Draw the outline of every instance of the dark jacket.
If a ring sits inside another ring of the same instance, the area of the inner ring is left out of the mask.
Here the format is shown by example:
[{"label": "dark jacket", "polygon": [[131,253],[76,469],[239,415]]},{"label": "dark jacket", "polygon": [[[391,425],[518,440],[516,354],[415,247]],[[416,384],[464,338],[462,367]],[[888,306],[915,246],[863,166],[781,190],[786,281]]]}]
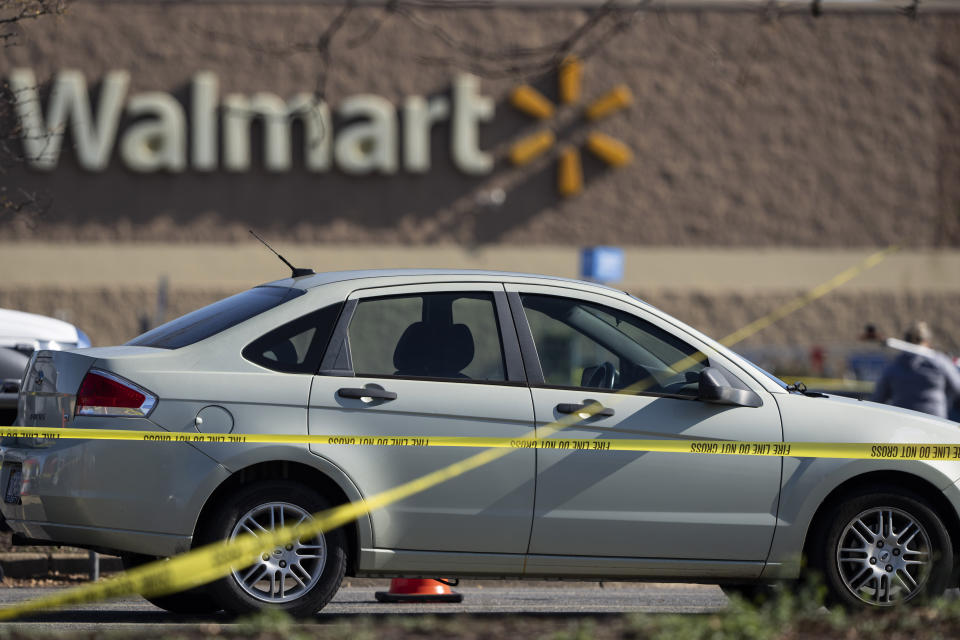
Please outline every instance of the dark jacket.
[{"label": "dark jacket", "polygon": [[940,354],[925,356],[902,352],[883,372],[871,399],[877,401],[946,418],[948,414],[949,401],[960,395],[960,371],[947,357]]}]

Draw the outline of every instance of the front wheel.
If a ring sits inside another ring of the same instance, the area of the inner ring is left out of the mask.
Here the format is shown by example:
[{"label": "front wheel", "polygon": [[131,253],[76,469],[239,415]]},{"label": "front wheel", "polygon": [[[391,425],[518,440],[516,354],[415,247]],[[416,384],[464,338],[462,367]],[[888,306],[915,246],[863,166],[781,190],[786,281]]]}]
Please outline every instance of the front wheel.
[{"label": "front wheel", "polygon": [[953,566],[953,553],[949,534],[936,512],[920,497],[895,487],[882,487],[874,491],[857,494],[838,504],[828,516],[825,528],[826,534],[817,554],[816,565],[822,572],[832,601],[842,605],[863,608],[889,607],[939,596],[946,588]]},{"label": "front wheel", "polygon": [[[263,551],[250,566],[232,571],[230,575],[211,584],[208,590],[227,612],[237,614],[249,613],[269,608],[279,609],[298,617],[310,616],[323,607],[338,590],[346,568],[346,543],[343,531],[338,529]],[[205,541],[233,539],[245,533],[271,532],[287,525],[295,525],[312,518],[313,514],[333,506],[314,491],[300,484],[284,481],[270,481],[244,487],[217,506],[201,532]]]}]

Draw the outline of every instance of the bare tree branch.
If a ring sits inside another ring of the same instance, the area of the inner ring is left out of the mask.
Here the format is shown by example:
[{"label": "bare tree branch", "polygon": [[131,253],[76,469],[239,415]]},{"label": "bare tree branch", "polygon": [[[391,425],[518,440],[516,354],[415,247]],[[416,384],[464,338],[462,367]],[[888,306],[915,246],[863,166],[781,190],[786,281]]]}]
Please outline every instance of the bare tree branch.
[{"label": "bare tree branch", "polygon": [[13,46],[20,31],[20,26],[23,22],[51,15],[62,15],[66,9],[66,0],[0,0],[0,41],[5,46]]},{"label": "bare tree branch", "polygon": [[[455,36],[439,25],[428,20],[414,10],[417,5],[401,2],[396,6],[395,11],[417,29],[436,38],[448,46],[458,58],[420,56],[418,60],[425,64],[455,65],[477,75],[493,78],[537,75],[556,67],[565,57],[575,52],[582,58],[587,58],[606,47],[614,35],[624,32],[631,24],[634,17],[652,4],[652,0],[639,0],[626,6],[616,0],[608,0],[592,11],[585,22],[564,36],[550,43],[533,47],[522,47],[514,46],[490,49],[474,45]],[[449,2],[430,3],[431,8],[454,5]]]},{"label": "bare tree branch", "polygon": [[[590,12],[586,20],[570,32],[549,43],[532,47],[514,46],[491,48],[480,46],[455,35],[439,24],[428,19],[423,13],[440,9],[463,10],[465,3],[454,0],[389,0],[378,15],[368,19],[357,34],[350,37],[344,43],[347,50],[360,47],[375,37],[385,23],[395,16],[407,22],[417,31],[441,42],[450,50],[448,55],[434,57],[424,56],[416,58],[421,64],[455,66],[484,77],[534,76],[554,68],[569,54],[576,53],[584,59],[605,48],[612,39],[629,29],[635,16],[652,5],[653,0],[640,0],[627,4],[620,0],[608,0]],[[308,53],[318,56],[320,61],[315,93],[318,99],[325,99],[327,79],[334,52],[334,41],[347,26],[356,5],[353,0],[348,0],[314,41],[259,43],[204,29],[205,34],[220,41],[278,57],[285,57]],[[490,8],[489,4],[480,4],[485,8]]]},{"label": "bare tree branch", "polygon": [[340,11],[317,39],[315,49],[321,61],[315,88],[315,95],[321,100],[325,99],[327,80],[332,59],[332,43],[337,34],[344,26],[354,7],[354,0],[348,0]]},{"label": "bare tree branch", "polygon": [[[0,0],[0,42],[4,48],[14,46],[22,32],[24,23],[45,17],[63,15],[67,7],[66,0]],[[7,83],[3,82],[0,86],[0,175],[4,175],[11,166],[22,164],[26,159],[18,149],[22,148],[22,127],[17,117],[15,104],[19,96],[14,95]],[[0,189],[0,224],[7,225],[14,221],[29,226],[35,226],[42,215],[50,209],[51,201],[48,195],[2,185]]]}]

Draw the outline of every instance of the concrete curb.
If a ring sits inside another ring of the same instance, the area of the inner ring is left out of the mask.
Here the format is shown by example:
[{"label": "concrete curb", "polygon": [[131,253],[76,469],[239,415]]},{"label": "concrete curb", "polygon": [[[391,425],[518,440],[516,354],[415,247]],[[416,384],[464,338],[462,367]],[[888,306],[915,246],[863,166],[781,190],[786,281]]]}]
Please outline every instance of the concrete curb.
[{"label": "concrete curb", "polygon": [[[20,553],[0,553],[0,566],[3,572],[3,576],[18,579],[48,577],[51,573],[68,574],[85,574],[90,572],[90,562],[88,554],[64,553],[46,553],[28,552]],[[123,571],[120,557],[100,555],[100,573]]]}]

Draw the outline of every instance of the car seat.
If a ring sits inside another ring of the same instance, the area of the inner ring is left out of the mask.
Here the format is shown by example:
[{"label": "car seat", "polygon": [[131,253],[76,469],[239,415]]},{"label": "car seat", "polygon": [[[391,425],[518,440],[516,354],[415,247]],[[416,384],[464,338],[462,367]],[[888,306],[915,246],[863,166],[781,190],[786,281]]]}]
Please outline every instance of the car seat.
[{"label": "car seat", "polygon": [[474,342],[472,334],[465,324],[429,324],[423,321],[414,323],[407,327],[397,344],[393,358],[393,363],[396,369],[395,375],[402,376],[452,378],[468,379],[462,372],[474,359]]}]

